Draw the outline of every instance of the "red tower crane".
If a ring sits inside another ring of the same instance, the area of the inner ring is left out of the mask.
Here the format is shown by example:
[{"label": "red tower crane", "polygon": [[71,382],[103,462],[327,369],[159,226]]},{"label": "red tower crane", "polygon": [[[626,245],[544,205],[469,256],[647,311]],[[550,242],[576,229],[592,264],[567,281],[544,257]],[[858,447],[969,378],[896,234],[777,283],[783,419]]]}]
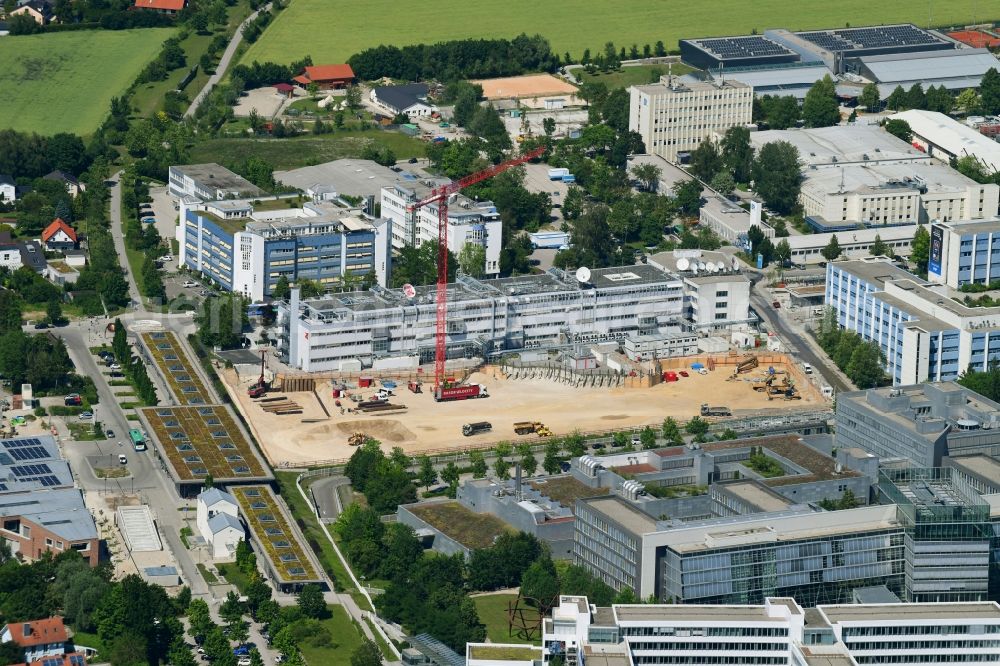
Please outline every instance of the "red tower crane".
[{"label": "red tower crane", "polygon": [[497,175],[537,157],[545,151],[545,147],[539,147],[515,158],[505,161],[432,190],[431,195],[411,207],[412,211],[433,203],[437,203],[438,232],[437,282],[436,284],[435,391],[442,387],[445,373],[446,347],[447,281],[447,271],[448,249],[447,245],[448,201],[450,196],[467,187]]}]

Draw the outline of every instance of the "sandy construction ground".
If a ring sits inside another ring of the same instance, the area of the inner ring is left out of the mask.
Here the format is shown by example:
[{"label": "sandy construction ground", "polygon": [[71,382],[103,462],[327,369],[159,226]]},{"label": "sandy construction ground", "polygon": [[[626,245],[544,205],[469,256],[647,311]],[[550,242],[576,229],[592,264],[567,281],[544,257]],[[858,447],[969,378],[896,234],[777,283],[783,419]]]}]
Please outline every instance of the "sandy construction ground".
[{"label": "sandy construction ground", "polygon": [[[698,414],[702,403],[729,406],[736,416],[798,410],[811,410],[826,404],[814,387],[793,369],[797,385],[803,390],[803,400],[767,400],[763,394],[752,391],[747,380],[727,381],[727,369],[721,368],[707,375],[692,373],[690,377],[648,388],[577,388],[544,379],[510,380],[491,370],[474,374],[470,381],[488,386],[490,398],[435,403],[425,383],[425,393],[413,394],[402,384],[390,402],[405,405],[408,410],[389,414],[344,414],[335,406],[329,381],[319,384],[317,392],[277,393],[301,405],[302,414],[280,416],[264,412],[260,405],[246,396],[247,382],[239,382],[231,369],[222,376],[273,466],[349,458],[353,450],[346,442],[351,433],[360,431],[383,442],[387,447],[400,446],[410,454],[498,441],[535,441],[535,435],[516,436],[512,423],[529,420],[542,422],[557,434],[659,425],[669,415],[683,421]],[[484,420],[492,423],[493,431],[470,437],[461,436],[461,424]],[[328,418],[317,400],[317,394],[329,412]],[[340,399],[345,408],[355,404],[348,399]],[[361,393],[368,398],[376,389],[366,389]],[[742,377],[760,375],[754,371]]]}]

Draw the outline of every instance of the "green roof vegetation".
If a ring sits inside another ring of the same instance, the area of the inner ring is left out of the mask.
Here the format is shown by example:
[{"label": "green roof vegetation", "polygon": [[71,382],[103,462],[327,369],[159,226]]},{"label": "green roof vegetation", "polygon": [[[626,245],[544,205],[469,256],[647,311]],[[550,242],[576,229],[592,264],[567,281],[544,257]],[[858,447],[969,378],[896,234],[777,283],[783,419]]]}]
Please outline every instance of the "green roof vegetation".
[{"label": "green roof vegetation", "polygon": [[196,215],[205,218],[218,226],[224,231],[230,234],[233,234],[244,230],[246,225],[250,218],[246,217],[232,218],[226,219],[204,210],[197,210]]},{"label": "green roof vegetation", "polygon": [[495,538],[508,529],[503,521],[488,514],[478,514],[455,502],[431,502],[407,507],[412,513],[439,531],[466,547],[472,549],[480,549],[492,546]]},{"label": "green roof vegetation", "polygon": [[319,580],[320,576],[308,558],[306,549],[296,535],[270,486],[264,485],[230,487],[230,490],[240,505],[241,512],[246,519],[258,542],[262,544],[273,570],[285,581],[306,581]]},{"label": "green roof vegetation", "polygon": [[542,481],[538,480],[531,483],[532,488],[567,508],[573,509],[577,499],[582,499],[610,494],[608,490],[603,488],[592,488],[570,476],[552,478]]},{"label": "green roof vegetation", "polygon": [[526,646],[504,645],[479,645],[470,647],[469,654],[470,658],[475,659],[481,659],[515,661],[528,661],[542,658],[542,652],[540,648]]},{"label": "green roof vegetation", "polygon": [[209,474],[215,479],[244,479],[269,478],[270,474],[261,463],[250,443],[243,434],[230,411],[224,405],[202,405],[194,406],[143,408],[139,410],[167,458],[182,481],[203,479]]},{"label": "green roof vegetation", "polygon": [[140,337],[167,383],[177,402],[183,405],[198,405],[213,402],[211,395],[200,378],[173,332],[161,331],[160,332],[142,333]]}]

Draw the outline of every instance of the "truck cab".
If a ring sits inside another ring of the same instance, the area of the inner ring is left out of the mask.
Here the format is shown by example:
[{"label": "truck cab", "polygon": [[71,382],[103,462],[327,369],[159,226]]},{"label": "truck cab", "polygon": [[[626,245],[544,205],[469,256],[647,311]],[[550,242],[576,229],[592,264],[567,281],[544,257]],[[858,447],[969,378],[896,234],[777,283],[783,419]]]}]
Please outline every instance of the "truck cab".
[{"label": "truck cab", "polygon": [[477,422],[473,423],[465,424],[462,427],[462,432],[464,436],[473,436],[473,435],[492,430],[492,425],[488,422]]}]

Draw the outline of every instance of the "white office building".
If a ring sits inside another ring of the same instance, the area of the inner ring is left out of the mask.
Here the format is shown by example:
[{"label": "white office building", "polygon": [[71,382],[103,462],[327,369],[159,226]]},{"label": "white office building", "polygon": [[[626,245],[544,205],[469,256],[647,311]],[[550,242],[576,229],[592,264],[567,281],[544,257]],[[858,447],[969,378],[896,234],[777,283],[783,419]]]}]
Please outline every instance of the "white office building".
[{"label": "white office building", "polygon": [[[468,242],[483,246],[485,253],[485,276],[494,277],[499,274],[502,245],[502,222],[494,203],[487,201],[474,201],[460,194],[455,194],[449,197],[447,235],[448,248],[457,256]],[[399,184],[381,188],[381,215],[392,221],[392,245],[395,250],[438,240],[438,204],[432,203],[414,210],[414,204],[431,193],[431,187],[426,183],[416,182],[411,186]]]},{"label": "white office building", "polygon": [[563,596],[542,623],[544,663],[560,657],[566,666],[642,666],[648,664],[692,664],[826,666],[853,666],[876,664],[1000,663],[1000,607],[995,602],[825,605],[806,611],[791,597],[769,597],[759,605],[739,606],[711,605],[617,605],[597,608],[585,597]]},{"label": "white office building", "polygon": [[265,192],[241,176],[215,163],[193,165],[178,165],[169,167],[168,180],[169,193],[177,198],[192,197],[205,201],[247,197],[267,196]]},{"label": "white office building", "polygon": [[[649,265],[593,269],[582,283],[572,274],[554,268],[543,274],[491,280],[477,280],[464,276],[448,286],[447,350],[449,358],[483,357],[495,352],[531,348],[548,348],[678,332],[684,322],[684,285],[681,279]],[[303,371],[328,371],[357,367],[388,367],[413,366],[435,358],[436,287],[420,286],[410,298],[400,290],[382,288],[301,301],[293,288],[291,300],[277,304],[278,348],[284,362]]]},{"label": "white office building", "polygon": [[928,278],[931,283],[944,284],[955,289],[967,284],[989,284],[1000,280],[1000,217],[989,220],[982,220],[936,223],[931,225],[930,231],[932,242],[931,259],[928,264]]},{"label": "white office building", "polygon": [[679,154],[693,151],[703,140],[725,133],[730,127],[746,125],[752,121],[753,87],[736,81],[714,82],[679,82],[675,77],[663,76],[660,83],[630,87],[629,129],[640,134],[648,153],[660,156],[672,162],[678,161]]},{"label": "white office building", "polygon": [[679,276],[684,282],[685,303],[684,319],[695,331],[727,330],[742,329],[756,321],[749,313],[750,279],[741,272],[742,264],[733,256],[720,252],[696,250],[677,250],[649,256],[648,263],[668,273]]}]

